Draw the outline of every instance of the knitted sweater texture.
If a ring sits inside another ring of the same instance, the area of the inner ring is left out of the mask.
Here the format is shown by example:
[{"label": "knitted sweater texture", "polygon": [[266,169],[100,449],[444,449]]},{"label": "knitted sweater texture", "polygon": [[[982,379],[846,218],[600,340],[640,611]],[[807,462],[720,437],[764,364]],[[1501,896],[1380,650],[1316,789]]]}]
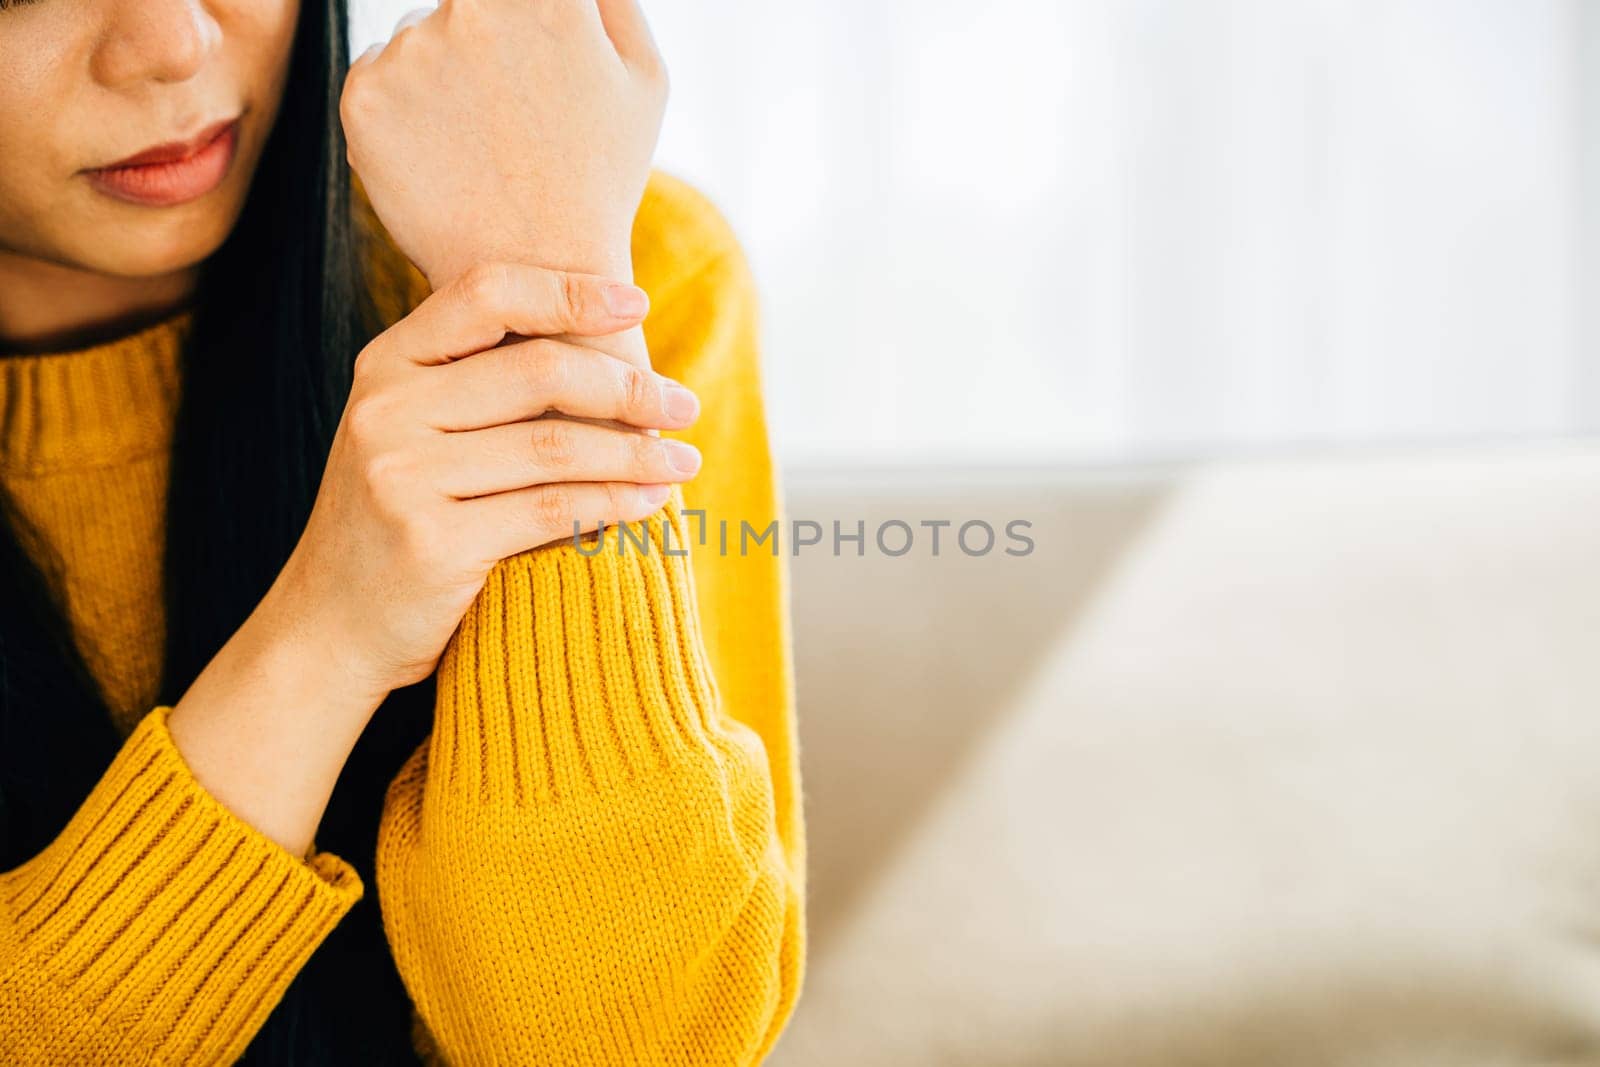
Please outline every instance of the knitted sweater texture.
[{"label": "knitted sweater texture", "polygon": [[[633,232],[637,282],[653,297],[646,333],[655,367],[701,395],[703,417],[679,436],[702,449],[705,467],[626,542],[609,533],[604,552],[562,541],[498,563],[442,656],[432,734],[396,775],[387,793],[375,866],[386,936],[415,1008],[414,1043],[426,1059],[455,1064],[746,1064],[764,1057],[793,1009],[804,965],[804,850],[794,730],[785,561],[771,546],[720,551],[717,523],[763,529],[781,515],[761,399],[754,287],[736,239],[712,206],[686,183],[654,174]],[[127,741],[59,838],[0,881],[0,1063],[37,1064],[229,1064],[241,1054],[299,970],[367,888],[344,858],[318,851],[295,857],[233,814],[195,780],[166,730],[169,707],[154,705],[165,635],[161,602],[163,514],[186,315],[110,344],[68,352],[0,358],[0,481],[62,567],[56,596]],[[392,319],[426,295],[420,277],[389,253],[377,296]]]}]

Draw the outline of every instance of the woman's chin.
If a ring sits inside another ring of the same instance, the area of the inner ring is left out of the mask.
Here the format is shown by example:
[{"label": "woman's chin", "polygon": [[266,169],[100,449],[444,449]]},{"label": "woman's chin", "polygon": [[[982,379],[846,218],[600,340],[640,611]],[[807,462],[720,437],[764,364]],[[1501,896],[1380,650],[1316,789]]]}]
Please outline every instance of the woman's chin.
[{"label": "woman's chin", "polygon": [[229,210],[220,206],[195,204],[172,208],[129,208],[115,225],[100,230],[107,238],[79,251],[74,257],[82,267],[99,273],[126,278],[156,277],[191,269],[215,253],[226,240],[237,220],[238,208]]}]

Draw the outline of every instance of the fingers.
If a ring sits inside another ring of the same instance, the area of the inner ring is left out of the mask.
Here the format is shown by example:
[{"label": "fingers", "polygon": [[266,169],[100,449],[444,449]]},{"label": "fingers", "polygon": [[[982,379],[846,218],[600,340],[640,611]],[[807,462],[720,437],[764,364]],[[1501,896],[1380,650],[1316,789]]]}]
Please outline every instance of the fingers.
[{"label": "fingers", "polygon": [[699,414],[699,401],[691,391],[673,380],[614,356],[546,338],[506,345],[426,371],[427,418],[435,430],[464,431],[528,420],[552,412],[580,418],[608,420],[642,428],[679,430],[693,423]]},{"label": "fingers", "polygon": [[608,527],[649,518],[666,502],[672,492],[669,485],[639,485],[623,482],[597,483],[555,483],[481,497],[460,503],[464,520],[489,536],[487,548],[493,559],[503,559],[524,551],[598,529],[602,523]]},{"label": "fingers", "polygon": [[685,442],[563,419],[550,418],[439,436],[430,447],[430,463],[437,465],[433,483],[448,496],[463,499],[550,483],[623,482],[642,484],[686,482],[698,472],[702,461],[698,450]]},{"label": "fingers", "polygon": [[595,0],[606,32],[621,58],[631,67],[655,70],[661,67],[660,55],[644,14],[639,0]]},{"label": "fingers", "polygon": [[513,263],[478,264],[430,296],[386,335],[386,347],[397,348],[408,360],[425,365],[446,363],[496,346],[508,335],[546,335],[601,336],[620,332],[640,324],[648,309],[648,297],[642,289],[598,276],[560,271]]}]

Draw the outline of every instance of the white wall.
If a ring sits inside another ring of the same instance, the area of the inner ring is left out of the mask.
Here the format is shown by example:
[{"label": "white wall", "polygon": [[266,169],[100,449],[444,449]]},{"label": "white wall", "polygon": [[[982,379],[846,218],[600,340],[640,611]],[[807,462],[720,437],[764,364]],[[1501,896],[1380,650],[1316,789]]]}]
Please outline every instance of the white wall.
[{"label": "white wall", "polygon": [[1578,277],[1581,288],[1578,306],[1578,346],[1573,356],[1581,386],[1574,398],[1575,417],[1587,431],[1600,431],[1600,3],[1578,3],[1578,51],[1582,82],[1582,104],[1577,136],[1582,147],[1580,182],[1581,232]]},{"label": "white wall", "polygon": [[[1600,15],[1589,0],[1066,0],[699,0],[650,6],[676,86],[659,159],[712,193],[744,235],[765,290],[770,404],[781,449],[791,462],[1111,458],[1326,441],[1564,434],[1600,425],[1595,298],[1600,291],[1600,166],[1593,148],[1600,111]],[[411,3],[365,0],[355,36],[365,44]]]}]

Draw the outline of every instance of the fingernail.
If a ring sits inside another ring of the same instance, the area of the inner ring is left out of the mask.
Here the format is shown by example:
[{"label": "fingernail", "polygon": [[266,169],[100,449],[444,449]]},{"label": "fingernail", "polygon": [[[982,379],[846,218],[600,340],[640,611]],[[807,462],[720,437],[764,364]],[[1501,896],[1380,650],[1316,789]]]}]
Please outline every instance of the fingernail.
[{"label": "fingernail", "polygon": [[699,414],[699,401],[695,394],[684,386],[670,380],[665,380],[662,400],[664,413],[674,422],[687,423],[694,421]]},{"label": "fingernail", "polygon": [[664,504],[670,495],[670,485],[648,485],[640,487],[639,492],[641,500],[645,506],[652,508],[658,508]]},{"label": "fingernail", "polygon": [[701,455],[695,447],[684,442],[665,438],[662,442],[662,448],[668,464],[673,471],[680,474],[691,475],[697,472],[701,464]]},{"label": "fingernail", "polygon": [[604,301],[609,314],[619,318],[637,318],[643,316],[648,309],[649,299],[645,291],[637,286],[620,284],[608,284],[603,290]]}]

